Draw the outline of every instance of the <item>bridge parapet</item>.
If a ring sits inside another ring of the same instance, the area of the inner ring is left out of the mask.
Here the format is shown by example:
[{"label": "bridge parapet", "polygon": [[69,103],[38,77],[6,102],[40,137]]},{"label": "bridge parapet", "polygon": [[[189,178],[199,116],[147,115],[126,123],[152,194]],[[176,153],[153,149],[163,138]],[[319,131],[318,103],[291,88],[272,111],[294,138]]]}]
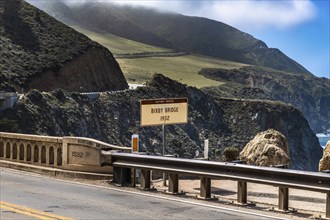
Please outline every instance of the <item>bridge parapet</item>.
[{"label": "bridge parapet", "polygon": [[80,137],[57,137],[34,135],[12,133],[0,132],[0,160],[7,160],[17,162],[50,167],[62,168],[62,169],[86,172],[109,173],[113,171],[108,167],[101,167],[101,151],[106,150],[120,150],[126,152],[130,151],[130,148],[113,145],[93,139]]},{"label": "bridge parapet", "polygon": [[94,139],[78,137],[63,137],[63,149],[66,149],[63,153],[63,162],[65,169],[81,171],[96,172],[105,173],[109,173],[109,169],[112,173],[112,168],[108,167],[100,167],[101,162],[102,158],[101,152],[105,150],[120,150],[124,152],[130,152],[131,148],[125,147],[121,147],[96,140]]}]

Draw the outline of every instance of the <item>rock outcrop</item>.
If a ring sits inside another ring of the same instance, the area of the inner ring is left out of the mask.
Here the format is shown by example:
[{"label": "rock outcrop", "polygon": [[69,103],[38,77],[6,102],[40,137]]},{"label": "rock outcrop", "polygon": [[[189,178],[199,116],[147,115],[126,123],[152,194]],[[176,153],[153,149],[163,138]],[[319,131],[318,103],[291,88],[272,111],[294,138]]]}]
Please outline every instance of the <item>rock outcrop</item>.
[{"label": "rock outcrop", "polygon": [[257,134],[243,149],[240,154],[240,159],[245,161],[249,164],[259,166],[286,165],[284,166],[289,167],[291,159],[290,156],[288,144],[286,139],[284,135],[277,131],[273,129],[268,129],[268,130]]},{"label": "rock outcrop", "polygon": [[328,141],[326,145],[324,150],[322,159],[320,160],[319,167],[319,171],[326,170],[330,170],[330,141]]},{"label": "rock outcrop", "polygon": [[69,135],[90,137],[110,143],[119,145],[130,146],[131,135],[135,133],[139,134],[141,142],[140,146],[142,150],[154,154],[162,154],[162,133],[161,126],[140,127],[140,99],[146,99],[187,97],[189,102],[188,119],[188,124],[166,126],[166,153],[175,155],[182,158],[193,158],[196,151],[203,152],[203,144],[205,139],[210,139],[209,156],[214,160],[220,159],[225,147],[236,147],[241,150],[257,133],[272,128],[280,132],[287,137],[292,162],[290,167],[294,169],[307,170],[318,170],[318,163],[322,156],[322,150],[316,137],[302,113],[290,105],[278,102],[268,101],[215,98],[195,88],[183,85],[157,73],[147,86],[131,90],[121,91],[114,93],[102,93],[98,99],[90,100],[87,96],[76,93],[69,93],[62,90],[58,90],[47,93],[34,90],[21,98],[13,108],[0,112],[0,130],[4,131],[61,136]]},{"label": "rock outcrop", "polygon": [[104,48],[92,48],[73,60],[66,63],[58,70],[49,69],[33,77],[27,84],[28,88],[36,89],[42,91],[51,91],[60,88],[68,91],[85,92],[110,91],[123,90],[128,88],[128,85],[119,65],[110,52]]},{"label": "rock outcrop", "polygon": [[215,96],[238,98],[277,100],[282,102],[289,103],[298,109],[302,111],[315,133],[319,133],[326,132],[330,127],[330,79],[323,78],[307,75],[296,75],[289,73],[260,67],[248,66],[236,70],[216,69],[204,69],[199,72],[202,76],[227,83],[218,87],[212,87],[204,89],[204,91]]}]

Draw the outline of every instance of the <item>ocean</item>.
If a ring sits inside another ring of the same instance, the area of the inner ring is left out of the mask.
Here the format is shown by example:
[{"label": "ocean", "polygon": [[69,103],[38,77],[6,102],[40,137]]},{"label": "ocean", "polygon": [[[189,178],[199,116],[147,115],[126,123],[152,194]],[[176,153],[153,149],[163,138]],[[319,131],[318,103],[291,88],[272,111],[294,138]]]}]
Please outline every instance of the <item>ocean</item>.
[{"label": "ocean", "polygon": [[320,144],[324,149],[326,144],[330,139],[330,134],[317,134],[316,136],[318,137]]}]

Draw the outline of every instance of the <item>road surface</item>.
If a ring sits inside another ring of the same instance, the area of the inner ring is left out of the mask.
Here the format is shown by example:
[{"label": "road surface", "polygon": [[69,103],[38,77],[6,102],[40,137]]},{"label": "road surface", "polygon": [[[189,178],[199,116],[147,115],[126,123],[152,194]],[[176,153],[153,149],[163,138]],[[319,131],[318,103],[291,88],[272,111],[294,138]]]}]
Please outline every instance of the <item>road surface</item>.
[{"label": "road surface", "polygon": [[204,206],[159,198],[128,192],[120,192],[109,188],[78,184],[40,176],[23,172],[0,168],[0,219],[86,219],[97,220],[106,219],[227,219],[272,219],[265,216],[259,216],[247,213]]}]

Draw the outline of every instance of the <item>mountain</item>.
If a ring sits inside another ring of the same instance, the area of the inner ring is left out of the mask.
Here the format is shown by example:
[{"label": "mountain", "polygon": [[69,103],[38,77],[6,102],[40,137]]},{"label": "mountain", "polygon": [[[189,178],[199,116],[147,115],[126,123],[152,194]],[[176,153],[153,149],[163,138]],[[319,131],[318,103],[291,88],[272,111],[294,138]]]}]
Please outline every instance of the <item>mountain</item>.
[{"label": "mountain", "polygon": [[118,64],[111,53],[104,47],[53,18],[47,14],[22,0],[1,0],[0,3],[0,61],[0,90],[15,91],[26,91],[33,88],[45,91],[61,88],[71,91],[92,91],[121,90],[129,87]]},{"label": "mountain", "polygon": [[223,98],[211,96],[193,87],[186,86],[157,73],[146,87],[141,87],[134,90],[127,90],[114,93],[101,93],[97,99],[91,99],[84,95],[58,90],[42,93],[36,90],[31,91],[20,99],[14,107],[0,112],[0,130],[37,134],[61,136],[69,135],[90,137],[110,143],[119,145],[130,146],[131,134],[140,134],[140,145],[142,150],[152,154],[160,154],[162,150],[162,137],[161,126],[140,127],[140,99],[160,98],[187,97],[189,102],[188,123],[181,125],[166,125],[166,153],[175,155],[182,158],[194,158],[196,150],[202,155],[204,139],[210,139],[210,157],[214,160],[221,158],[223,151],[229,147],[235,147],[241,149],[259,132],[272,128],[282,133],[287,139],[292,160],[291,168],[303,170],[318,170],[318,162],[322,156],[322,149],[319,145],[318,139],[311,129],[308,123],[299,110],[290,105],[273,101]]},{"label": "mountain", "polygon": [[[254,67],[245,67],[239,70],[201,70],[202,75],[210,79],[219,81],[228,84],[214,90],[231,91],[239,83],[241,88],[262,89],[265,99],[277,100],[292,104],[303,112],[315,132],[324,132],[330,129],[329,119],[330,115],[330,83],[328,79],[315,77],[299,64],[288,57],[279,50],[274,48],[268,48],[264,42],[223,23],[204,18],[192,17],[171,13],[166,13],[140,7],[121,6],[114,4],[99,3],[90,1],[83,3],[66,6],[62,3],[63,7],[71,10],[71,20],[75,20],[77,25],[94,28],[126,38],[157,46],[168,47],[174,50],[200,54],[254,65]],[[167,42],[152,40],[143,33],[147,32],[156,35]],[[247,98],[258,98],[258,94],[252,92]],[[65,22],[67,15],[57,16]],[[236,92],[235,97],[240,98],[245,96]],[[43,6],[46,11],[54,9]],[[228,82],[237,84],[233,88]]]},{"label": "mountain", "polygon": [[204,88],[203,91],[213,96],[218,97],[243,98],[254,99],[278,100],[283,102],[290,103],[295,107],[301,110],[315,132],[318,133],[324,132],[330,129],[330,80],[325,78],[320,78],[307,75],[298,75],[275,70],[263,67],[257,67],[247,66],[236,70],[216,69],[201,69],[200,74],[208,78],[222,82],[225,82],[224,86]]},{"label": "mountain", "polygon": [[[170,48],[179,51],[199,54],[254,65],[270,67],[279,70],[283,70],[300,74],[311,74],[302,66],[288,57],[279,50],[274,48],[268,48],[266,44],[260,40],[256,39],[250,35],[223,23],[205,18],[184,16],[185,15],[171,13],[159,12],[155,10],[139,7],[132,7],[103,2],[90,1],[86,1],[80,4],[70,4],[70,18],[68,19],[67,13],[54,12],[59,6],[50,6],[45,3],[49,2],[40,0],[38,4],[44,10],[55,16],[62,21],[69,24],[74,20],[80,26],[96,29],[125,38],[156,46]],[[69,8],[58,0],[64,9],[64,6],[66,12]]]}]

